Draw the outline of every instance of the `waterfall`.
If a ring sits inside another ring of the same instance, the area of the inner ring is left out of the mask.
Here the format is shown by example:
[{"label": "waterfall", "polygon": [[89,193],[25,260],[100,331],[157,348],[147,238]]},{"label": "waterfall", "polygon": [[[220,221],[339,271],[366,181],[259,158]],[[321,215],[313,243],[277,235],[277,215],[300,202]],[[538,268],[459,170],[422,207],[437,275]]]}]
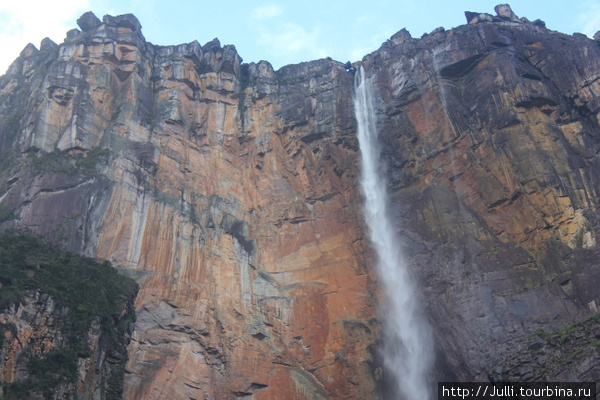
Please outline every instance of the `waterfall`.
[{"label": "waterfall", "polygon": [[420,311],[418,296],[415,290],[415,285],[410,276],[400,248],[400,241],[392,223],[388,210],[387,179],[384,166],[381,161],[381,146],[377,136],[376,121],[372,83],[365,76],[362,66],[356,73],[354,103],[358,129],[357,133],[362,157],[361,168],[361,186],[365,197],[364,216],[368,227],[370,242],[376,254],[377,272],[386,297],[385,309],[380,311],[384,327],[384,344],[383,351],[384,365],[390,376],[394,377],[396,384],[394,388],[400,398],[404,400],[430,400],[430,385],[429,378],[430,371],[433,361],[433,343],[431,331]]}]

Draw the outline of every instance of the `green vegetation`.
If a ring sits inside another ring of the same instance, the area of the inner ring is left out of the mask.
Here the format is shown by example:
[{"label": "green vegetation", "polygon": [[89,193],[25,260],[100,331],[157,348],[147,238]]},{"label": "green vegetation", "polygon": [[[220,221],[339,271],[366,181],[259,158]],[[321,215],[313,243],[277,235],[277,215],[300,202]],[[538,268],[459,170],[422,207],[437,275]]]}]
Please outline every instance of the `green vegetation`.
[{"label": "green vegetation", "polygon": [[113,113],[113,115],[111,117],[111,122],[112,122],[116,121],[120,114],[122,110],[122,108],[120,104],[115,110]]},{"label": "green vegetation", "polygon": [[6,202],[0,202],[0,223],[9,220],[15,219],[17,217],[16,216],[13,211],[9,207]]},{"label": "green vegetation", "polygon": [[94,148],[85,154],[71,155],[65,152],[60,151],[56,149],[52,152],[39,156],[32,156],[33,164],[34,168],[39,171],[47,171],[60,172],[69,175],[81,174],[84,175],[94,175],[96,167],[100,162],[107,162],[110,152],[107,148]]},{"label": "green vegetation", "polygon": [[15,113],[10,115],[5,121],[3,125],[3,129],[4,133],[3,141],[8,144],[12,144],[17,136],[19,132],[20,128],[20,123],[22,116],[15,112]]},{"label": "green vegetation", "polygon": [[1,349],[3,345],[6,338],[5,333],[7,331],[16,332],[16,328],[17,329],[15,325],[11,323],[0,323],[0,347]]},{"label": "green vegetation", "polygon": [[[107,262],[101,262],[57,249],[32,235],[11,231],[0,232],[0,312],[25,301],[24,291],[37,290],[50,296],[56,303],[55,313],[60,316],[61,324],[58,328],[65,339],[64,347],[51,349],[41,358],[35,358],[29,350],[27,366],[29,378],[11,383],[2,383],[5,398],[28,399],[31,393],[39,393],[49,400],[58,385],[77,382],[77,359],[91,356],[90,350],[83,340],[93,321],[100,322],[102,334],[100,342],[106,351],[119,353],[119,358],[126,361],[126,349],[125,334],[134,317],[133,302],[137,288],[135,281],[121,275]],[[115,385],[122,381],[123,363],[120,373],[111,375],[110,379]],[[15,330],[7,324],[0,327],[1,334],[0,347],[5,340],[6,329]]]},{"label": "green vegetation", "polygon": [[564,328],[556,330],[551,332],[547,332],[542,329],[538,329],[534,334],[543,339],[547,341],[553,342],[557,342],[559,344],[563,344],[570,340],[575,330],[580,329],[586,330],[595,323],[600,321],[600,313],[597,313],[575,323],[569,325]]},{"label": "green vegetation", "polygon": [[527,348],[532,351],[536,351],[541,349],[545,346],[544,345],[543,343],[534,343]]},{"label": "green vegetation", "polygon": [[147,125],[151,125],[154,121],[155,120],[155,116],[151,111],[146,117],[146,123]]},{"label": "green vegetation", "polygon": [[533,356],[536,361],[533,367],[533,371],[536,375],[536,379],[541,380],[547,379],[547,374],[565,369],[565,366],[570,365],[588,357],[592,354],[594,347],[600,344],[596,339],[600,338],[600,334],[598,331],[598,323],[600,323],[600,314],[594,314],[584,319],[569,325],[563,328],[548,332],[542,329],[538,329],[530,339],[536,341],[528,346],[528,350],[538,354]]},{"label": "green vegetation", "polygon": [[13,167],[15,163],[14,157],[12,153],[14,145],[19,135],[21,122],[24,112],[26,100],[26,90],[22,88],[14,94],[3,93],[0,103],[13,105],[5,114],[0,113],[0,173],[4,173]]}]

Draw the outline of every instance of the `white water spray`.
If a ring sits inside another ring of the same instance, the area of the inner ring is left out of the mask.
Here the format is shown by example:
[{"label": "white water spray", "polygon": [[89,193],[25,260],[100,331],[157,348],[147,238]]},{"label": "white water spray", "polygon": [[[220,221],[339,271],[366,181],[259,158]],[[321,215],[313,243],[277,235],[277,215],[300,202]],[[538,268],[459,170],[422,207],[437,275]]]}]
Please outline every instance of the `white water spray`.
[{"label": "white water spray", "polygon": [[354,101],[355,113],[358,124],[358,136],[362,159],[362,169],[361,184],[365,198],[364,215],[369,230],[370,240],[377,257],[377,272],[387,298],[386,311],[382,315],[384,322],[384,363],[390,374],[395,378],[397,395],[404,400],[430,400],[430,386],[429,377],[433,359],[433,343],[431,331],[420,312],[417,296],[402,255],[399,238],[391,223],[388,211],[387,177],[381,161],[381,147],[377,137],[376,120],[372,85],[361,67],[357,72],[355,79],[355,94]]}]

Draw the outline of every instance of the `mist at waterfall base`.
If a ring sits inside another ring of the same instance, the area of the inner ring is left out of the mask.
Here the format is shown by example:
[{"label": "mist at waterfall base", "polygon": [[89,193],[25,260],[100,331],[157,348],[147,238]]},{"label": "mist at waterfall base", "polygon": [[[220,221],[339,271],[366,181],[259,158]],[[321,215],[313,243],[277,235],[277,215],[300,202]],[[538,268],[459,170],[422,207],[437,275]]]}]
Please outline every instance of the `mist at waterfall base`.
[{"label": "mist at waterfall base", "polygon": [[404,400],[427,400],[431,398],[429,377],[433,362],[433,342],[431,330],[420,312],[417,295],[400,250],[400,240],[391,222],[388,209],[387,179],[384,166],[381,162],[381,147],[377,134],[376,120],[372,82],[365,77],[364,69],[360,67],[355,76],[354,108],[358,126],[357,132],[361,154],[361,185],[365,199],[364,215],[368,228],[371,245],[376,254],[378,276],[386,297],[385,310],[379,310],[383,319],[384,331],[383,359],[387,374],[395,379],[394,391],[397,398]]}]

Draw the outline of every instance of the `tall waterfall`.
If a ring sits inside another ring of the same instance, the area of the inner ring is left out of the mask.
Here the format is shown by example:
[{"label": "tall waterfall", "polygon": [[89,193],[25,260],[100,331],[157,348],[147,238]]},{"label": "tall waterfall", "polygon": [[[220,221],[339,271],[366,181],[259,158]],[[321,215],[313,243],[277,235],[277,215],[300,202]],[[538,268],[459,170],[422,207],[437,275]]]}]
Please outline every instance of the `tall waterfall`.
[{"label": "tall waterfall", "polygon": [[429,326],[420,312],[418,298],[402,254],[399,237],[393,226],[388,210],[387,177],[381,159],[381,147],[377,135],[375,110],[372,84],[361,67],[356,74],[354,104],[356,117],[358,124],[358,136],[362,159],[362,169],[361,184],[365,198],[364,215],[369,231],[369,235],[372,246],[376,253],[378,278],[383,287],[387,302],[380,312],[384,325],[384,364],[390,376],[396,379],[396,395],[405,400],[430,400],[430,388],[429,375],[433,360],[433,341]]}]

